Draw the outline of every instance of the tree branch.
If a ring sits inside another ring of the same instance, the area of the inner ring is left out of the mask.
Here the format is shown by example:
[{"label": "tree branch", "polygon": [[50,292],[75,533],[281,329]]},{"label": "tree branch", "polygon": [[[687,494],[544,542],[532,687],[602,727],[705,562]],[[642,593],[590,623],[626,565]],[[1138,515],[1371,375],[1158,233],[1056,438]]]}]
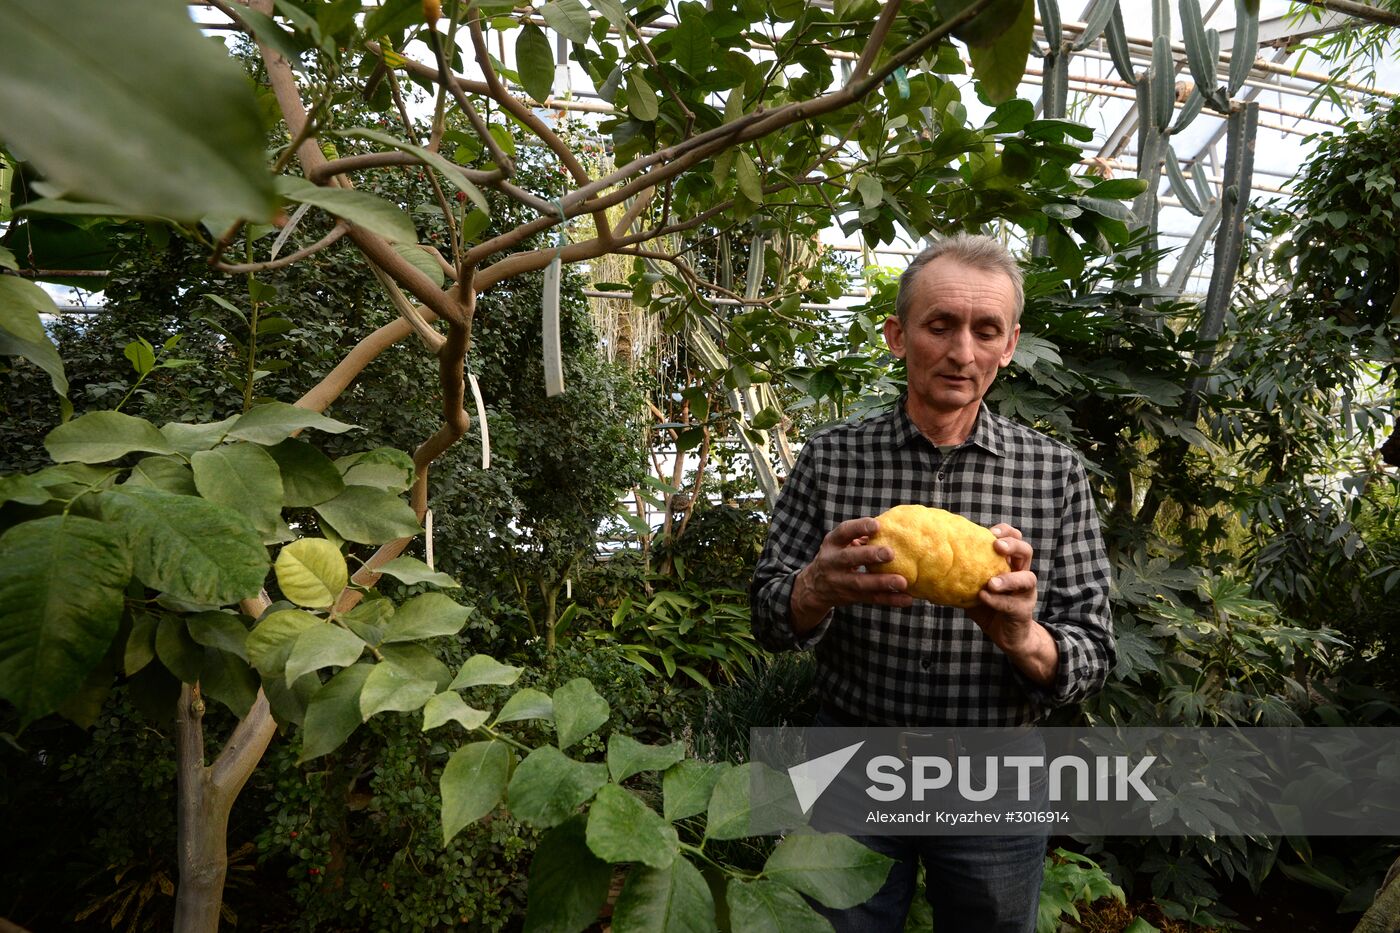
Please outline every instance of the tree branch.
[{"label": "tree branch", "polygon": [[216,261],[212,266],[219,271],[236,274],[253,273],[284,268],[325,249],[342,239],[348,232],[348,227],[339,221],[324,237],[310,245],[279,259],[256,263],[228,264]]}]

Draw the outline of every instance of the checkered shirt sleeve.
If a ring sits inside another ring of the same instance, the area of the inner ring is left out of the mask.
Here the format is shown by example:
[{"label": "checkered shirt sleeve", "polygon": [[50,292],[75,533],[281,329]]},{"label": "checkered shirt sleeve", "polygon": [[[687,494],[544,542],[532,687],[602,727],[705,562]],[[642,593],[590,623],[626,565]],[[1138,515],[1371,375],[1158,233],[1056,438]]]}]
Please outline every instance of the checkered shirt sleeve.
[{"label": "checkered shirt sleeve", "polygon": [[[822,702],[843,715],[874,725],[1016,726],[1040,719],[1050,708],[1079,701],[1101,688],[1116,659],[1108,605],[1109,572],[1096,509],[1083,466],[1070,448],[983,408],[968,439],[945,456],[917,431],[900,405],[882,416],[817,432],[804,447],[778,501],[750,592],[754,635],[769,649],[815,649]],[[798,638],[789,621],[789,605],[794,577],[816,554],[824,535],[843,520],[874,515],[908,502],[948,509],[987,527],[1004,521],[1019,529],[1032,547],[1038,586],[1036,618],[1050,632],[1060,652],[1055,682],[1044,688],[1027,680],[962,610],[918,601],[909,609],[862,604],[836,608],[818,627]]]}]

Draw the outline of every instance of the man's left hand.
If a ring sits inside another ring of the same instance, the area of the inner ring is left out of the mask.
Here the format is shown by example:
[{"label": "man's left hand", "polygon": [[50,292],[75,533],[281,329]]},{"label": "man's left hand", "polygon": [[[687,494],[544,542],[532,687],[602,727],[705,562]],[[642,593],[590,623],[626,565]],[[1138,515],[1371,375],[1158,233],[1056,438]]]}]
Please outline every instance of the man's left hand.
[{"label": "man's left hand", "polygon": [[1034,550],[1017,529],[1003,522],[989,529],[998,539],[994,544],[995,551],[1006,558],[1010,566],[1010,572],[993,577],[978,594],[980,605],[967,611],[969,615],[1002,650],[1013,657],[1026,652],[1036,640],[1037,631],[1040,627],[1033,618],[1037,600],[1037,577],[1030,569]]}]

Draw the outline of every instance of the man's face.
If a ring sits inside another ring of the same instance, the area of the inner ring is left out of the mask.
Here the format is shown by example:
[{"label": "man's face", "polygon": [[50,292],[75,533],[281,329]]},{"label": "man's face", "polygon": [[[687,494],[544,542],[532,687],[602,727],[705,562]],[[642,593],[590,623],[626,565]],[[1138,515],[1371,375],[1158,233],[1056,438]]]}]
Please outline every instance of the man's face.
[{"label": "man's face", "polygon": [[1012,324],[1015,291],[1006,274],[970,268],[944,256],[927,264],[914,280],[907,323],[902,325],[897,318],[889,318],[885,325],[885,337],[895,357],[906,360],[911,412],[946,418],[960,412],[973,414],[1000,369],[1011,362],[1021,328]]}]

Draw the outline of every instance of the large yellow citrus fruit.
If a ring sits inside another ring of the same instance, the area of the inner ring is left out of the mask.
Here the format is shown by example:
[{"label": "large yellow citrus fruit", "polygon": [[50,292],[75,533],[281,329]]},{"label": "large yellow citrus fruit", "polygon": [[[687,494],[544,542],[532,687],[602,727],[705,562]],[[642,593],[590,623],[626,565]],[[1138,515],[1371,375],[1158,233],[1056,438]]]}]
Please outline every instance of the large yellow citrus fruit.
[{"label": "large yellow citrus fruit", "polygon": [[977,594],[992,577],[1010,571],[1009,563],[992,547],[997,538],[992,532],[955,513],[920,505],[900,505],[877,516],[880,531],[868,541],[871,546],[887,546],[894,555],[890,562],[868,566],[869,572],[898,574],[906,578],[910,595],[939,604],[970,609],[978,605]]}]

